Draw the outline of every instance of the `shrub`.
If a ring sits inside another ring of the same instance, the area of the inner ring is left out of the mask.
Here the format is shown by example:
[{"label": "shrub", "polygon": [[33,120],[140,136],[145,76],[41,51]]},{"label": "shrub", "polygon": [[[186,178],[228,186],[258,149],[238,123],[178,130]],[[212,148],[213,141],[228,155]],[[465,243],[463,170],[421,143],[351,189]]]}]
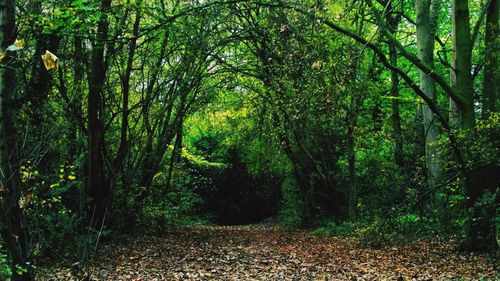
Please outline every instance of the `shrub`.
[{"label": "shrub", "polygon": [[303,207],[304,209],[303,203],[299,195],[299,190],[296,182],[293,178],[289,177],[283,181],[282,186],[282,201],[280,213],[281,225],[286,228],[297,228],[302,226]]},{"label": "shrub", "polygon": [[166,198],[161,202],[155,202],[142,208],[139,220],[139,224],[148,229],[161,232],[176,228],[178,226],[195,225],[197,224],[208,223],[207,220],[199,216],[199,210],[202,204],[202,200],[200,196],[194,192],[179,184],[173,185],[173,190],[167,193]]},{"label": "shrub", "polygon": [[3,247],[3,242],[0,237],[0,280],[10,280],[10,278],[12,274],[11,268],[9,264],[6,251]]},{"label": "shrub", "polygon": [[337,222],[330,222],[326,224],[326,225],[315,230],[313,233],[318,235],[339,236],[347,236],[352,234],[355,232],[356,228],[354,224],[347,222],[340,224],[335,223]]},{"label": "shrub", "polygon": [[75,166],[65,165],[60,165],[54,174],[42,177],[35,168],[29,162],[21,167],[21,179],[26,185],[31,187],[26,194],[22,197],[20,201],[27,219],[30,235],[33,239],[32,243],[34,255],[46,258],[62,256],[64,254],[77,254],[76,249],[82,249],[82,243],[85,243],[85,238],[80,235],[81,222],[82,218],[79,214],[82,203],[81,198],[83,184],[76,176],[77,172]]}]

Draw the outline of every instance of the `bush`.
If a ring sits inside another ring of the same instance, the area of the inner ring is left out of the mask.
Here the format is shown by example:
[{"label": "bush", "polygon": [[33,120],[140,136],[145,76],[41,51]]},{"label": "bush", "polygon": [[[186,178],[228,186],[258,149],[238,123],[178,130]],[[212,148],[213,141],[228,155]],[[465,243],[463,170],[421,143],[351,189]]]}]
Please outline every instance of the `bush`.
[{"label": "bush", "polygon": [[289,177],[283,181],[282,186],[282,196],[283,196],[280,213],[281,225],[286,228],[298,228],[302,226],[303,208],[304,208],[303,203],[299,195],[299,189],[296,182],[293,178]]},{"label": "bush", "polygon": [[180,226],[205,225],[210,223],[208,221],[202,218],[189,213],[184,213],[180,210],[183,208],[173,207],[169,207],[165,205],[160,206],[147,206],[142,209],[140,215],[139,224],[145,228],[143,229],[148,229],[154,232],[164,232],[168,231],[173,230]]},{"label": "bush", "polygon": [[420,216],[411,212],[395,212],[387,215],[384,218],[378,217],[360,227],[356,231],[356,236],[360,237],[360,242],[362,246],[372,247],[377,248],[406,243],[409,241],[423,239],[432,239],[449,236],[447,233],[443,232],[440,226],[440,222],[436,217],[431,214],[426,216]]},{"label": "bush", "polygon": [[46,258],[63,256],[63,254],[77,254],[76,249],[82,249],[86,239],[80,235],[81,223],[82,217],[79,215],[80,211],[82,189],[83,183],[76,176],[77,172],[75,166],[65,165],[60,165],[54,174],[42,177],[35,168],[29,162],[21,167],[21,181],[32,188],[21,198],[20,202],[26,215],[32,241],[34,255]]},{"label": "bush", "polygon": [[80,249],[79,244],[84,241],[79,241],[80,236],[77,231],[79,221],[78,216],[62,206],[55,206],[54,209],[50,208],[45,208],[44,215],[38,216],[38,220],[31,223],[32,235],[35,239],[36,243],[34,249],[35,254],[39,254],[44,257],[51,257],[58,256],[62,253],[75,253],[75,249]]},{"label": "bush", "polygon": [[202,224],[208,223],[206,219],[199,216],[201,206],[203,201],[199,195],[192,191],[182,184],[175,184],[172,188],[173,190],[167,193],[166,198],[160,202],[153,202],[142,208],[139,219],[139,224],[143,226],[146,229],[151,229],[155,231],[163,232],[178,226],[182,226]]},{"label": "bush", "polygon": [[361,246],[369,247],[374,248],[380,248],[386,246],[391,242],[397,241],[399,238],[395,235],[394,231],[388,228],[386,222],[380,219],[374,219],[371,223],[359,228],[357,233],[360,238],[360,242]]},{"label": "bush", "polygon": [[354,224],[346,222],[341,224],[337,224],[336,222],[329,222],[328,224],[315,230],[313,233],[318,235],[339,236],[347,236],[353,234],[356,230],[356,228]]},{"label": "bush", "polygon": [[0,280],[10,280],[10,278],[12,275],[11,267],[10,266],[8,260],[6,251],[3,247],[3,242],[0,238]]}]

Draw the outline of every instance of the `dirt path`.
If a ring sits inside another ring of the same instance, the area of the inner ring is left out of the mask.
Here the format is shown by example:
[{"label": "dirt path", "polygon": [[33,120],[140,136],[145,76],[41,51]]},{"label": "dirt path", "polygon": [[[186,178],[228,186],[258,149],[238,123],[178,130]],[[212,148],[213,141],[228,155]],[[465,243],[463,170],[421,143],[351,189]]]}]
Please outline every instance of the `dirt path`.
[{"label": "dirt path", "polygon": [[[314,236],[303,231],[290,232],[261,226],[247,226],[245,227],[203,227],[186,229],[159,237],[151,236],[128,238],[118,244],[109,244],[101,248],[98,256],[89,269],[94,280],[271,280],[430,280],[455,279],[459,276],[466,280],[473,279],[497,280],[498,276],[498,260],[490,256],[469,254],[461,254],[453,250],[453,245],[441,244],[415,243],[402,247],[379,250],[359,248],[350,238],[334,238]],[[60,269],[44,276],[39,280],[70,280],[70,269]]]}]

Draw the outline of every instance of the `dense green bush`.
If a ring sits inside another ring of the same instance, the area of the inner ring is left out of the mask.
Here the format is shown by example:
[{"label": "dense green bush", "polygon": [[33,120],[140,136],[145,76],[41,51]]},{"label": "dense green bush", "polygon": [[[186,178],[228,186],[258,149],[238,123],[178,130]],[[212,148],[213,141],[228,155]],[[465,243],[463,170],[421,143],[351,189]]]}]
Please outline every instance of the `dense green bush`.
[{"label": "dense green bush", "polygon": [[12,274],[10,265],[8,262],[6,250],[4,247],[3,242],[0,237],[0,280],[9,280]]},{"label": "dense green bush", "polygon": [[[6,249],[4,249],[4,244],[1,238],[0,239],[0,280],[5,281],[10,281],[13,274],[13,269],[11,266],[7,253]],[[21,267],[16,265],[14,268],[15,272],[19,274],[26,272],[26,268]]]},{"label": "dense green bush", "polygon": [[65,253],[75,253],[80,248],[80,244],[84,242],[79,239],[83,239],[78,232],[80,220],[79,216],[69,210],[63,206],[58,205],[54,205],[51,207],[43,208],[45,211],[43,216],[38,216],[38,220],[31,222],[30,227],[32,230],[32,235],[35,239],[34,250],[35,254],[47,257],[57,257]]},{"label": "dense green bush", "polygon": [[139,215],[139,225],[144,226],[141,228],[159,232],[167,231],[179,226],[194,225],[198,224],[209,223],[210,216],[204,213],[203,210],[205,203],[201,191],[205,189],[210,189],[213,184],[213,179],[226,165],[221,163],[207,161],[204,156],[199,156],[193,154],[185,148],[181,149],[181,162],[173,166],[172,174],[170,175],[167,167],[162,171],[156,174],[153,180],[152,188],[155,193],[154,197],[150,192],[147,203],[143,205]]},{"label": "dense green bush", "polygon": [[292,177],[287,177],[283,182],[281,187],[282,189],[282,200],[280,212],[280,217],[281,225],[286,228],[297,228],[302,226],[303,210],[303,203],[299,195],[299,190],[296,182]]},{"label": "dense green bush", "polygon": [[[429,239],[460,239],[461,232],[450,232],[441,226],[441,220],[432,213],[422,216],[412,212],[393,209],[393,213],[383,216],[378,216],[369,221],[367,220],[357,223],[357,227],[354,233],[359,239],[361,245],[376,248],[402,244],[412,240]],[[461,230],[457,227],[458,231]]]},{"label": "dense green bush", "polygon": [[356,230],[356,224],[348,222],[343,223],[341,224],[337,224],[337,223],[333,221],[326,224],[326,225],[315,230],[313,233],[319,235],[340,236],[347,236],[353,234]]},{"label": "dense green bush", "polygon": [[157,232],[162,232],[171,230],[179,226],[202,224],[208,223],[208,221],[200,215],[199,211],[202,203],[200,196],[182,186],[174,185],[175,190],[168,192],[164,202],[147,205],[142,208],[139,218],[139,225],[143,226],[143,228]]},{"label": "dense green bush", "polygon": [[86,229],[83,224],[82,209],[81,209],[84,204],[82,193],[83,182],[77,178],[77,168],[70,165],[61,165],[54,171],[50,174],[40,175],[37,169],[37,167],[28,162],[20,168],[22,183],[32,187],[21,199],[20,202],[26,216],[28,229],[32,238],[32,251],[35,256],[41,256],[45,258],[65,256],[67,254],[76,255],[84,248],[84,244],[88,242],[86,238]]}]

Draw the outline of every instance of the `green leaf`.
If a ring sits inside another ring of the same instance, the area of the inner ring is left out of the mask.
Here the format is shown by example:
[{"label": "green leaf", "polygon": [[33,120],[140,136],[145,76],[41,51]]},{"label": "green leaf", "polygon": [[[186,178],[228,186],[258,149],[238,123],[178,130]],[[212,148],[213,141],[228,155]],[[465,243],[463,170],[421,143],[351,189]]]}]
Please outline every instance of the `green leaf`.
[{"label": "green leaf", "polygon": [[17,46],[13,44],[9,46],[5,49],[8,51],[17,51],[23,49],[23,47],[21,47]]}]

